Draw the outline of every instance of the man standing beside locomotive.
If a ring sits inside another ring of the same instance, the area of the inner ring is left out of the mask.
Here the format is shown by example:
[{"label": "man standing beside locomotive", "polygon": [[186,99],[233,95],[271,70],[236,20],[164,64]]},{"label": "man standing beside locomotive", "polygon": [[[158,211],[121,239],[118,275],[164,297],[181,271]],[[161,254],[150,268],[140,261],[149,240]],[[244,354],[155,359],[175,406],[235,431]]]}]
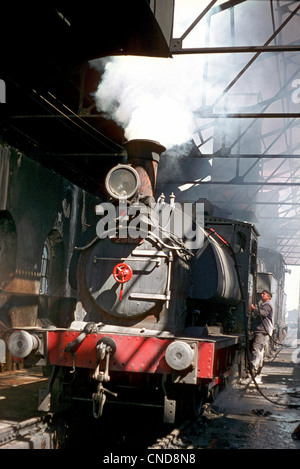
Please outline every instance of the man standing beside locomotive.
[{"label": "man standing beside locomotive", "polygon": [[264,350],[270,336],[272,336],[273,328],[273,306],[271,302],[272,293],[267,290],[263,290],[261,294],[262,302],[257,309],[254,305],[251,305],[252,317],[253,317],[252,326],[252,330],[254,333],[254,340],[252,350],[252,359],[250,365],[252,369],[255,374],[259,374],[263,366]]}]

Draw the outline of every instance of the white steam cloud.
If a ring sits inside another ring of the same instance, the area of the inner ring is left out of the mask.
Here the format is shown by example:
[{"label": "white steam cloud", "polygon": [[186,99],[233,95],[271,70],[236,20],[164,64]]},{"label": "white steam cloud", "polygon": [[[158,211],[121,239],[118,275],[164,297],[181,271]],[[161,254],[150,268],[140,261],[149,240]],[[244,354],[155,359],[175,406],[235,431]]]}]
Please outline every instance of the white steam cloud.
[{"label": "white steam cloud", "polygon": [[[157,140],[168,149],[175,147],[199,138],[199,130],[203,122],[205,133],[209,123],[208,119],[202,120],[197,111],[204,110],[227,113],[235,112],[253,105],[252,100],[260,94],[264,100],[273,95],[278,84],[274,78],[275,62],[262,62],[258,60],[236,80],[237,75],[250,60],[250,54],[212,54],[176,55],[172,58],[158,58],[127,56],[112,57],[93,61],[93,66],[105,70],[95,95],[97,109],[124,129],[126,139],[141,138]],[[208,23],[203,18],[184,40],[184,47],[199,47],[232,45],[232,12],[234,11],[236,45],[264,44],[273,32],[273,26],[267,2],[243,2],[232,9],[218,10],[217,6],[211,9],[212,15]],[[202,10],[200,0],[176,0],[173,37],[179,37],[199,14]],[[232,130],[230,124],[223,128],[228,141]],[[218,132],[224,123],[217,121]],[[230,88],[222,95],[230,83]]]},{"label": "white steam cloud", "polygon": [[126,139],[143,138],[156,140],[168,148],[190,141],[197,128],[195,113],[200,108],[202,95],[201,77],[203,72],[201,60],[184,60],[184,57],[177,57],[172,59],[124,56],[112,57],[106,62],[104,73],[95,95],[97,109],[113,120],[124,129]]}]

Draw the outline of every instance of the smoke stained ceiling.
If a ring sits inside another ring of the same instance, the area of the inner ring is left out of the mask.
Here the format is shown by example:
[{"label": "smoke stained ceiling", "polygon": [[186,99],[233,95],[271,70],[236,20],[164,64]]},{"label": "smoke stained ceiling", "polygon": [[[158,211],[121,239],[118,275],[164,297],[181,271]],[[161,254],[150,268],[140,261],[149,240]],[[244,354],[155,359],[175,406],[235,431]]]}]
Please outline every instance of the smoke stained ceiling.
[{"label": "smoke stained ceiling", "polygon": [[6,103],[0,106],[1,127],[0,136],[3,141],[17,148],[28,156],[53,169],[90,192],[99,192],[106,172],[114,164],[119,161],[122,150],[123,132],[115,123],[106,119],[96,110],[93,96],[100,79],[100,72],[90,67],[89,61],[99,57],[122,54],[148,55],[160,57],[170,57],[169,47],[147,1],[134,0],[126,1],[120,0],[80,2],[42,2],[38,4],[25,2],[3,2],[0,9],[2,42],[0,68],[0,78],[6,84]]},{"label": "smoke stained ceiling", "polygon": [[[27,5],[18,10],[13,1],[1,15],[6,44],[0,66],[0,77],[6,83],[6,104],[0,106],[2,140],[18,148],[28,156],[53,169],[85,189],[95,193],[100,192],[106,172],[122,158],[125,129],[96,108],[94,95],[109,56],[132,55],[158,57],[175,62],[192,77],[198,89],[193,98],[193,124],[188,155],[174,157],[170,149],[162,159],[162,175],[167,171],[170,190],[176,190],[178,200],[208,198],[223,213],[239,219],[252,221],[258,226],[261,245],[281,252],[287,264],[300,266],[300,191],[300,135],[299,128],[300,84],[300,6],[298,1],[284,0],[176,0],[175,5],[170,0],[128,1],[111,0],[106,2],[87,2],[63,8],[46,2],[37,11]],[[90,61],[104,56],[100,68],[90,67]],[[174,169],[172,179],[166,163],[171,161]]]}]

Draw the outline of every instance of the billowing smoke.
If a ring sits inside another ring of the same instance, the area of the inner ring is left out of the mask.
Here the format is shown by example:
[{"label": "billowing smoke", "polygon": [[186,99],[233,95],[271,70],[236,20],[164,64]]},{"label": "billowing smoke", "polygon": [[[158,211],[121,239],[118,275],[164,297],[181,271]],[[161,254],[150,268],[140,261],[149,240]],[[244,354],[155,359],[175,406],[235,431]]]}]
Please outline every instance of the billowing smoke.
[{"label": "billowing smoke", "polygon": [[[122,56],[118,57],[111,57],[105,64],[104,73],[95,95],[96,105],[98,110],[124,128],[125,136],[128,140],[135,138],[144,138],[158,141],[167,148],[171,148],[175,145],[180,145],[190,140],[197,127],[195,117],[195,113],[201,104],[202,88],[201,84],[202,70],[202,60],[189,60],[184,61],[184,57],[177,57],[172,59],[141,57]],[[98,62],[98,66],[102,64]]]}]

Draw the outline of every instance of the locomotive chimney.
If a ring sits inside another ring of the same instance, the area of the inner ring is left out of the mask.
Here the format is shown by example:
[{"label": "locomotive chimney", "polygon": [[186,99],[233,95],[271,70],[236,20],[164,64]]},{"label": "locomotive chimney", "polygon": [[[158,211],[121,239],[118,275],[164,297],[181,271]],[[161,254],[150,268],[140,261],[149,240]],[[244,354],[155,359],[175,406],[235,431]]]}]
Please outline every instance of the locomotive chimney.
[{"label": "locomotive chimney", "polygon": [[142,139],[133,139],[135,140],[130,140],[124,145],[128,155],[128,163],[132,165],[139,175],[141,184],[140,185],[139,192],[140,196],[147,197],[154,197],[156,183],[157,169],[161,153],[165,151],[165,147],[155,141]]}]

